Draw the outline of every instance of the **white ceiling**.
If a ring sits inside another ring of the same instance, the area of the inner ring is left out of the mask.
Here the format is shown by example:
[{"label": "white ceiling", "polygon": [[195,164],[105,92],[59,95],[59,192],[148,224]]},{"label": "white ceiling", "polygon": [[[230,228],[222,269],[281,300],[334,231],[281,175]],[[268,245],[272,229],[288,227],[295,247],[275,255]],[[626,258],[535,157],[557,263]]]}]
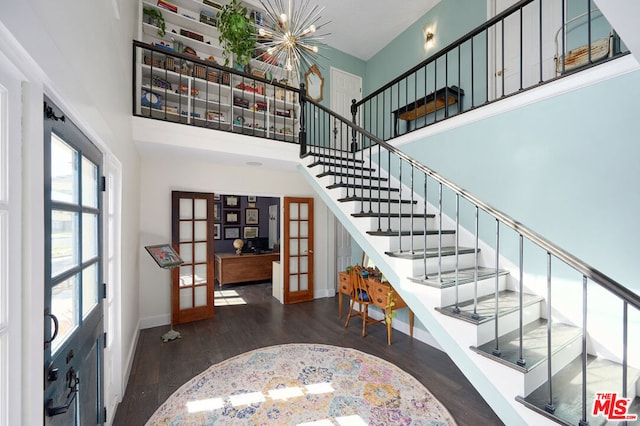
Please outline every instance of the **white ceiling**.
[{"label": "white ceiling", "polygon": [[[363,60],[368,60],[440,1],[434,0],[298,0],[298,4],[309,1],[311,6],[318,5],[325,8],[321,14],[320,23],[331,22],[317,32],[321,34],[330,33],[323,41],[330,46]],[[250,0],[250,2],[259,4],[259,0]]]}]

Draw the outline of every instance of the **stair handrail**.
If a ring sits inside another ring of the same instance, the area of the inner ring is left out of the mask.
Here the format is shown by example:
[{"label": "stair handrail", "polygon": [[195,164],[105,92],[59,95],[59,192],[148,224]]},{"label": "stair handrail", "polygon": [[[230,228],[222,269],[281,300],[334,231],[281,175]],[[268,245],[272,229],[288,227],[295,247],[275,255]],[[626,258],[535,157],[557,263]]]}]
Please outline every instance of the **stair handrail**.
[{"label": "stair handrail", "polygon": [[[586,277],[638,309],[640,309],[640,296],[610,277],[563,249],[559,247],[547,239],[501,211],[484,202],[466,190],[442,176],[438,173],[410,156],[341,115],[306,97],[305,101],[310,104],[339,120],[348,126],[354,131],[369,139],[423,172],[441,184],[447,187],[455,193],[464,198],[499,221],[528,239],[538,246],[544,249],[547,253],[556,257]],[[369,149],[371,146],[363,149]]]}]

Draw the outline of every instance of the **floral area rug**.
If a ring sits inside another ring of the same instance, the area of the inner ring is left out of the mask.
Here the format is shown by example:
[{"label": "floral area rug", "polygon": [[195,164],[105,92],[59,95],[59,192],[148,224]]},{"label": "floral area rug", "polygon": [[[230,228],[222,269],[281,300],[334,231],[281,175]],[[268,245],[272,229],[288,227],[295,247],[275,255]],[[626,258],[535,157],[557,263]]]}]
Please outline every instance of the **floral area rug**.
[{"label": "floral area rug", "polygon": [[453,418],[440,402],[417,380],[389,362],[353,349],[317,344],[289,344],[263,348],[239,355],[214,365],[179,388],[150,418],[147,425],[348,425],[455,425]]}]

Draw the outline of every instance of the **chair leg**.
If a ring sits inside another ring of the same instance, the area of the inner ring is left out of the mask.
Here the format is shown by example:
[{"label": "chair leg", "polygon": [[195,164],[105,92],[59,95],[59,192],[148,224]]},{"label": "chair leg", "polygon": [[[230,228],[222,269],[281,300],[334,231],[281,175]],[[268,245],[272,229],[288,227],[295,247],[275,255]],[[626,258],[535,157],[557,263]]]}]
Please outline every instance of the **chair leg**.
[{"label": "chair leg", "polygon": [[362,311],[362,337],[365,337],[366,335],[366,329],[368,314],[368,305],[366,304],[365,303],[364,308]]},{"label": "chair leg", "polygon": [[354,303],[354,299],[352,299],[346,321],[344,327],[347,328],[349,324],[349,321],[352,315]]}]

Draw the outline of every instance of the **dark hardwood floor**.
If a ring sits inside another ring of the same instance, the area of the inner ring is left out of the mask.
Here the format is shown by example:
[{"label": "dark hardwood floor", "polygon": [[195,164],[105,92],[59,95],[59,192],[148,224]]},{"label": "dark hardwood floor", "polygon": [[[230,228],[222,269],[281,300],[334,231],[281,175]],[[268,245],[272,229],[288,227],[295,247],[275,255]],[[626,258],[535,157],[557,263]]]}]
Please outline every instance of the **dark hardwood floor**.
[{"label": "dark hardwood floor", "polygon": [[[392,346],[386,345],[386,329],[383,324],[368,326],[368,337],[361,337],[360,321],[354,318],[348,329],[343,328],[345,317],[338,319],[338,304],[337,297],[292,305],[282,305],[271,296],[271,283],[224,286],[225,291],[235,291],[247,304],[216,306],[214,319],[176,326],[184,338],[164,344],[160,337],[168,330],[168,326],[149,329],[141,331],[125,396],[117,409],[113,425],[143,425],[158,407],[181,385],[210,366],[227,358],[261,347],[290,343],[318,343],[353,348],[379,357],[393,363],[419,380],[447,407],[459,425],[501,425],[500,420],[445,353],[399,332],[394,333]],[[231,297],[226,301],[234,303]]]}]

